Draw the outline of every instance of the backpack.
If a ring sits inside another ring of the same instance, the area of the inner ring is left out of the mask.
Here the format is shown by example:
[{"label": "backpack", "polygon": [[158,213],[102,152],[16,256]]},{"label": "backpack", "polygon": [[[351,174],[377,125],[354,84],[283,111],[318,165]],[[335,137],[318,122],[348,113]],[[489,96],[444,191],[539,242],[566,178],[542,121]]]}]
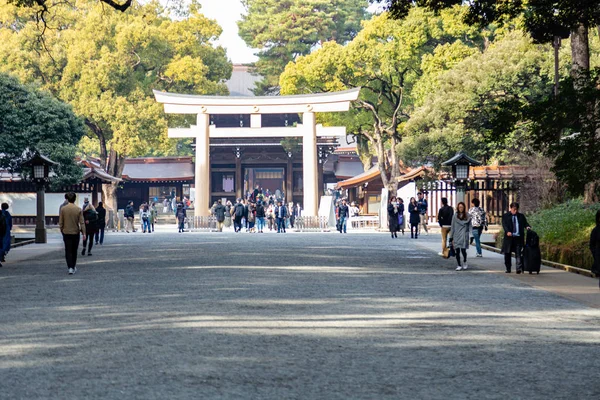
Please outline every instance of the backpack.
[{"label": "backpack", "polygon": [[237,206],[236,204],[236,209],[235,213],[236,217],[240,217],[240,218],[244,216],[244,206],[240,204],[238,204]]}]

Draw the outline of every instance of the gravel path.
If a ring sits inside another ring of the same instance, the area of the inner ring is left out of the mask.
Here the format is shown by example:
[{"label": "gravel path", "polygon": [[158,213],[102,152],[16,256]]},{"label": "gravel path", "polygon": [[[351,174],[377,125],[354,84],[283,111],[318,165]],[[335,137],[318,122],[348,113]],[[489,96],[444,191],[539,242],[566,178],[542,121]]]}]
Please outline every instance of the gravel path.
[{"label": "gravel path", "polygon": [[454,272],[453,264],[414,246],[410,239],[391,240],[387,235],[365,234],[198,234],[110,235],[104,247],[94,249],[92,257],[80,258],[79,273],[68,277],[61,253],[54,253],[42,260],[6,266],[0,270],[0,399],[202,399],[596,399],[600,398],[600,311],[525,285],[499,274],[480,271]]}]

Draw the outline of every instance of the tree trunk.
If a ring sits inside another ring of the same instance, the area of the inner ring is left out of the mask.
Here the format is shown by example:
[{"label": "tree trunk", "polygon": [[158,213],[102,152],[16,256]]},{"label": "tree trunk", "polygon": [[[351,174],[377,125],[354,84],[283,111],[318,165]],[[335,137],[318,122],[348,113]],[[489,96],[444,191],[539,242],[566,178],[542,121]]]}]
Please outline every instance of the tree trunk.
[{"label": "tree trunk", "polygon": [[[125,157],[120,156],[113,148],[111,148],[108,162],[107,171],[110,175],[121,179],[125,163]],[[109,184],[103,185],[103,194],[105,202],[108,208],[113,209],[116,213],[117,207],[117,198],[116,194],[119,184],[120,183],[113,183]]]},{"label": "tree trunk", "polygon": [[365,171],[369,170],[372,166],[372,161],[373,157],[369,150],[369,145],[368,147],[369,142],[364,136],[360,135],[357,138],[357,152],[360,159],[363,165],[363,170]]},{"label": "tree trunk", "polygon": [[585,185],[584,194],[584,204],[592,204],[597,202],[600,201],[598,194],[600,187],[600,181],[593,181],[595,182],[590,182]]},{"label": "tree trunk", "polygon": [[575,89],[581,88],[582,80],[589,76],[590,63],[589,44],[588,29],[582,24],[580,24],[571,30],[571,48],[572,58],[571,75],[575,82]]},{"label": "tree trunk", "polygon": [[[572,58],[571,75],[574,80],[574,90],[583,90],[588,83],[588,79],[590,75],[590,63],[589,42],[588,29],[584,24],[580,24],[571,30],[571,48]],[[598,197],[597,192],[600,187],[600,183],[595,176],[590,176],[590,182],[586,183],[584,191],[584,204],[590,204],[598,201]],[[588,115],[582,116],[584,129],[590,132],[595,132],[596,137],[600,137],[600,133],[594,117],[594,112],[598,104],[587,104]],[[595,146],[594,141],[587,146]]]}]

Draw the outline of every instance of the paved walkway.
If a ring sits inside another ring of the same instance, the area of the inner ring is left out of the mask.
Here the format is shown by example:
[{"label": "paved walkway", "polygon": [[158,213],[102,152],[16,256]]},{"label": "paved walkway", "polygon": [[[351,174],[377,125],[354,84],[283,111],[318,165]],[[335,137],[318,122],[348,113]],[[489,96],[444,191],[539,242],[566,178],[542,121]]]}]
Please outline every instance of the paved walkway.
[{"label": "paved walkway", "polygon": [[[195,399],[199,398],[336,399],[599,399],[600,383],[596,377],[600,360],[600,310],[524,283],[520,277],[497,273],[482,264],[470,271],[455,272],[452,261],[439,259],[434,248],[439,237],[432,236],[413,241],[405,237],[394,241],[384,234],[192,234],[160,233],[108,235],[106,244],[80,261],[78,274],[68,277],[60,249],[18,263],[10,262],[0,271],[0,399],[54,398],[59,399]],[[480,260],[492,264],[492,256]],[[598,282],[586,277],[591,287]]]}]

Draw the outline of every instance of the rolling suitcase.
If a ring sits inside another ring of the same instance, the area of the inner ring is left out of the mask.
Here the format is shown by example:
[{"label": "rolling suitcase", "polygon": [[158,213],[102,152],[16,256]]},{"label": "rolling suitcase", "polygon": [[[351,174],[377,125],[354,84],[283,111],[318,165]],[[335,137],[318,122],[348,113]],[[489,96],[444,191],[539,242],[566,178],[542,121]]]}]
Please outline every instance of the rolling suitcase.
[{"label": "rolling suitcase", "polygon": [[539,237],[536,232],[530,230],[527,234],[523,255],[524,271],[528,271],[531,275],[534,271],[538,274],[540,273],[541,265],[541,251],[539,245]]}]

